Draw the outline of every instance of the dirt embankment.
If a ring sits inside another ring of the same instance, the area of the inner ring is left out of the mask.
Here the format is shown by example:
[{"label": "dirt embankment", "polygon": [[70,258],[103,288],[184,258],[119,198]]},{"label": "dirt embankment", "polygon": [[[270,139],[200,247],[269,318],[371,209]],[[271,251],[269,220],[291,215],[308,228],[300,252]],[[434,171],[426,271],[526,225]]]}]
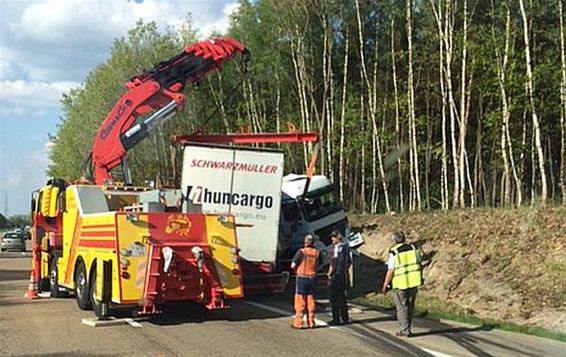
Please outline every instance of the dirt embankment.
[{"label": "dirt embankment", "polygon": [[509,321],[523,325],[532,325],[566,333],[566,206],[550,208],[487,209],[463,210],[387,216],[383,215],[350,217],[351,225],[363,231],[366,243],[361,249],[362,255],[356,276],[357,282],[369,287],[364,293],[374,290],[383,274],[383,262],[391,245],[386,233],[399,229],[405,232],[409,241],[418,244],[423,251],[425,284],[420,290],[422,295],[459,306],[467,313],[479,317]]}]

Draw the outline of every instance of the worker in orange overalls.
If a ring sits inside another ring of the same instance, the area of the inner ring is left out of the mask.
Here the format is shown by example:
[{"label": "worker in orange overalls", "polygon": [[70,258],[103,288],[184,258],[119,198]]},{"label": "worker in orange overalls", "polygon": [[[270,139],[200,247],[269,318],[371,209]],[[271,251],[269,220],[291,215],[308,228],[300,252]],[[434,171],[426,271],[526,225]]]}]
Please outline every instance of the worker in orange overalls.
[{"label": "worker in orange overalls", "polygon": [[307,322],[308,328],[314,328],[315,301],[314,297],[316,290],[316,274],[318,269],[319,253],[313,246],[314,237],[310,233],[304,237],[304,247],[297,251],[291,262],[291,268],[296,272],[296,286],[294,302],[295,314],[293,322],[293,327],[299,329],[303,328],[303,317],[306,307],[307,313]]}]

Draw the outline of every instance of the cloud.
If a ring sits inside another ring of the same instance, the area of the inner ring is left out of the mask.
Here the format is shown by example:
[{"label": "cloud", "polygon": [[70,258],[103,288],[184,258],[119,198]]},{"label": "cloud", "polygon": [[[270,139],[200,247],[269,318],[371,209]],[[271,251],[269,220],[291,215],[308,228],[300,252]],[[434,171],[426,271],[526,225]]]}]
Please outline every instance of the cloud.
[{"label": "cloud", "polygon": [[[4,183],[0,188],[0,195],[9,194],[12,204],[10,212],[27,213],[29,192],[45,183],[45,170],[48,164],[49,142],[42,148],[34,145],[45,142],[46,131],[56,130],[56,122],[60,114],[60,100],[63,93],[83,82],[90,71],[108,58],[114,39],[126,36],[140,18],[146,22],[155,21],[160,31],[176,28],[191,14],[192,22],[202,37],[208,37],[212,31],[225,32],[228,26],[227,15],[237,8],[237,0],[177,0],[173,1],[157,0],[38,0],[31,1],[12,0],[0,0],[0,145],[0,180]],[[35,135],[43,137],[32,143],[17,140],[22,134],[28,140]],[[32,125],[16,119],[43,118]]]},{"label": "cloud", "polygon": [[223,16],[215,21],[205,25],[202,30],[205,33],[209,34],[217,32],[220,33],[225,33],[229,26],[229,21],[232,14],[236,12],[239,7],[239,3],[232,3],[225,5],[222,11]]},{"label": "cloud", "polygon": [[15,65],[7,61],[0,58],[0,79],[4,79],[13,78],[14,76],[15,69]]},{"label": "cloud", "polygon": [[45,116],[45,111],[51,109],[59,107],[62,94],[79,85],[79,83],[67,81],[53,82],[32,82],[21,80],[10,81],[10,80],[0,81],[0,115],[3,117],[17,116],[18,117],[26,115],[30,116],[41,117]]},{"label": "cloud", "polygon": [[21,165],[11,168],[9,175],[4,176],[4,188],[7,192],[16,191],[30,192],[35,189],[36,189],[46,183],[46,177],[45,173],[50,162],[47,150],[43,149],[44,150],[33,151],[21,156]]},{"label": "cloud", "polygon": [[48,0],[40,2],[12,1],[2,3],[3,14],[0,19],[0,33],[2,45],[0,56],[0,78],[7,79],[11,72],[10,68],[17,65],[21,67],[21,71],[32,81],[82,81],[93,67],[108,57],[110,48],[114,39],[127,35],[128,30],[134,27],[139,19],[156,22],[161,31],[178,26],[190,12],[196,28],[206,37],[212,30],[225,31],[228,25],[227,15],[237,7],[236,1],[175,1],[171,2],[156,0],[137,1],[115,0],[109,1],[79,0]]}]

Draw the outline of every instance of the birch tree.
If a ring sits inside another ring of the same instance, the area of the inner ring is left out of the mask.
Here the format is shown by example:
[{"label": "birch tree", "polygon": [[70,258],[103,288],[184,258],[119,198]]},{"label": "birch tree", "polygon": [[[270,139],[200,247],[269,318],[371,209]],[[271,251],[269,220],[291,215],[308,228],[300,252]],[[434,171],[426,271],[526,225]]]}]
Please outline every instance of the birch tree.
[{"label": "birch tree", "polygon": [[345,122],[347,95],[348,73],[349,44],[349,33],[348,29],[346,29],[344,41],[344,60],[342,82],[343,84],[342,89],[341,104],[340,127],[339,167],[340,187],[340,200],[344,203],[344,192],[345,178],[344,171],[345,173],[344,163],[345,131]]},{"label": "birch tree", "polygon": [[421,202],[419,172],[418,151],[416,133],[415,102],[414,96],[413,73],[413,61],[412,38],[412,0],[407,0],[406,5],[406,20],[408,49],[408,88],[407,88],[409,119],[410,147],[410,170],[412,199],[410,203],[410,209],[415,210],[413,209],[421,210]]},{"label": "birch tree", "polygon": [[560,163],[560,183],[562,195],[562,203],[566,205],[566,58],[565,51],[564,28],[563,2],[562,0],[558,0],[559,8],[560,30],[561,66],[561,84],[560,88],[561,100],[561,117],[560,126],[561,130]]},{"label": "birch tree", "polygon": [[[363,80],[368,91],[369,102],[368,109],[374,131],[376,134],[376,103],[373,102],[372,93],[373,93],[372,86],[370,83],[366,68],[364,50],[363,32],[359,4],[359,0],[355,0],[356,8],[356,14],[358,26],[359,50],[360,60],[361,64],[360,69]],[[379,139],[375,137],[376,143],[375,141],[377,156],[377,158],[374,157],[378,162],[381,178],[382,187],[384,192],[384,196],[386,211],[388,214],[390,210],[388,187],[385,175],[382,156],[381,145]],[[374,177],[373,184],[375,185],[378,183]],[[364,153],[362,149],[362,160]]]},{"label": "birch tree", "polygon": [[[458,151],[458,165],[459,173],[458,171],[460,185],[458,195],[458,203],[461,208],[465,207],[465,186],[464,184],[465,178],[464,174],[465,170],[465,162],[466,150],[465,146],[467,130],[466,91],[466,76],[467,54],[467,41],[468,23],[467,0],[463,0],[463,26],[462,31],[463,35],[462,42],[462,50],[461,73],[460,81],[461,83],[460,111],[459,120],[460,118],[459,126]],[[473,195],[473,191],[469,194]]]},{"label": "birch tree", "polygon": [[[492,35],[494,42],[494,48],[497,61],[498,82],[501,96],[502,114],[501,137],[500,141],[501,145],[501,152],[504,165],[504,170],[502,180],[503,203],[507,205],[511,203],[511,185],[510,172],[512,172],[514,182],[515,182],[516,197],[515,204],[519,207],[522,203],[522,191],[521,182],[518,176],[513,153],[513,145],[511,140],[509,127],[510,121],[509,99],[506,87],[506,73],[508,69],[508,64],[510,47],[511,27],[511,11],[507,4],[505,4],[505,34],[503,54],[502,55],[496,42],[495,28],[492,24]],[[495,14],[495,8],[492,0],[492,9]]]},{"label": "birch tree", "polygon": [[[523,33],[525,48],[526,77],[526,86],[530,104],[534,135],[534,145],[536,149],[536,158],[538,161],[538,167],[540,175],[541,187],[541,203],[545,205],[547,201],[547,180],[541,141],[540,126],[536,106],[534,100],[534,91],[533,76],[531,64],[531,53],[529,35],[529,25],[527,15],[524,4],[524,0],[519,0],[521,14],[523,25]],[[533,161],[533,167],[534,165],[534,159]],[[534,180],[535,175],[533,175]]]},{"label": "birch tree", "polygon": [[[390,24],[391,50],[392,76],[394,95],[395,124],[396,145],[396,149],[400,154],[401,148],[401,131],[399,107],[400,107],[399,100],[396,65],[395,46],[395,18],[392,16]],[[398,184],[399,194],[398,200],[400,212],[404,212],[404,191],[401,155],[397,155]]]}]

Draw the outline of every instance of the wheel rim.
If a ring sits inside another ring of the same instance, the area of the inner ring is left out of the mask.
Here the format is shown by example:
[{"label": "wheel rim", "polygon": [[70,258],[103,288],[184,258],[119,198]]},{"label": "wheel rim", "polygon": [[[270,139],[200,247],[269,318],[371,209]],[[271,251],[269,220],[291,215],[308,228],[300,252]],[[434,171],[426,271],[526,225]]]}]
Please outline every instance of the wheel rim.
[{"label": "wheel rim", "polygon": [[97,295],[96,288],[96,276],[94,276],[92,280],[92,284],[91,289],[92,300],[93,304],[97,304],[99,303],[97,299],[96,298],[96,293]]},{"label": "wheel rim", "polygon": [[57,273],[55,269],[53,268],[52,268],[50,276],[50,283],[51,287],[55,287],[57,284]]},{"label": "wheel rim", "polygon": [[81,271],[80,271],[77,277],[77,294],[80,300],[81,299],[83,298],[86,287],[86,279],[85,274]]}]

